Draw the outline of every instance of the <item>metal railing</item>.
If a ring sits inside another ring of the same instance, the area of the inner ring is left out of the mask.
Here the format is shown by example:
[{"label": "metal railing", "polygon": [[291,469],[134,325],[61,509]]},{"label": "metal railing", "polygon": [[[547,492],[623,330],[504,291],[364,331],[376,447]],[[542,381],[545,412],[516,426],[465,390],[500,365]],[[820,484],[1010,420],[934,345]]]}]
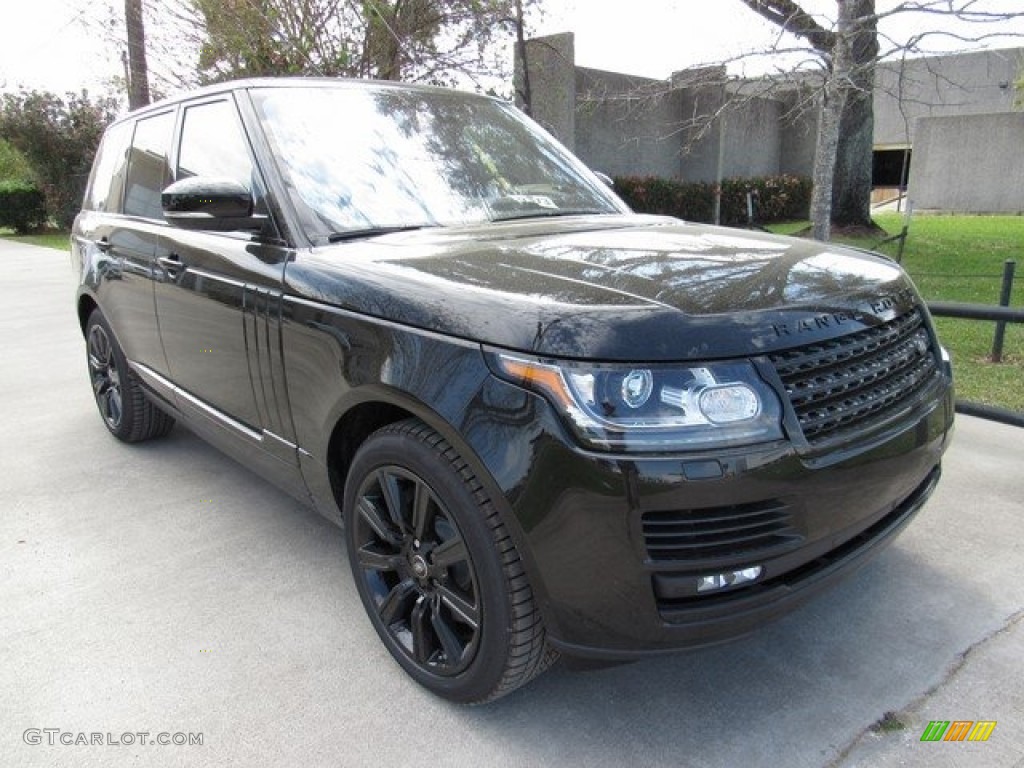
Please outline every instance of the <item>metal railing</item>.
[{"label": "metal railing", "polygon": [[[996,326],[993,342],[991,358],[994,363],[1002,362],[1006,323],[1024,323],[1024,309],[1013,308],[1009,307],[1016,262],[1008,259],[1004,265],[1002,289],[998,306],[980,304],[938,301],[928,302],[929,310],[932,316],[994,322]],[[957,399],[956,407],[957,412],[980,417],[1011,425],[1024,427],[1024,414],[1004,408],[965,401]]]}]

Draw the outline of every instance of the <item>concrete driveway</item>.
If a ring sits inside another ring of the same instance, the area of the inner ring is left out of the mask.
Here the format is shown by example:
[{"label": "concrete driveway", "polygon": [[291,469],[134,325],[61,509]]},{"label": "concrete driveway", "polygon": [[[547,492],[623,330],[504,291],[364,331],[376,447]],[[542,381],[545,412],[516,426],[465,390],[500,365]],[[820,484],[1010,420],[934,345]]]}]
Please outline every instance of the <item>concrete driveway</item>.
[{"label": "concrete driveway", "polygon": [[[853,578],[786,619],[731,645],[582,674],[559,668],[490,707],[464,708],[441,702],[411,683],[386,654],[365,618],[350,579],[341,532],[177,426],[165,441],[126,447],[107,435],[92,401],[86,376],[84,345],[73,312],[74,277],[65,253],[0,241],[1,428],[0,437],[0,764],[7,766],[537,766],[880,766],[1024,766],[1024,630],[1024,431],[961,417],[939,492],[897,543]],[[930,720],[998,722],[987,743],[920,742]],[[201,734],[202,744],[152,744],[160,736],[168,742]],[[889,729],[871,729],[889,711]]]}]

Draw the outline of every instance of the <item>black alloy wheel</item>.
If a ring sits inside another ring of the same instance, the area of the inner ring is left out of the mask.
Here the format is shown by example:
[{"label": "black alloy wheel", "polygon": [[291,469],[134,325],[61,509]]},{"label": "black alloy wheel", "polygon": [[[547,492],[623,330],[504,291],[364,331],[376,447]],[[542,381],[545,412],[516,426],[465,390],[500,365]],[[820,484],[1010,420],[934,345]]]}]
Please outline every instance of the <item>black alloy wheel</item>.
[{"label": "black alloy wheel", "polygon": [[380,620],[396,645],[421,667],[441,676],[454,676],[468,667],[479,647],[481,624],[481,606],[477,575],[464,540],[450,513],[424,480],[403,467],[391,465],[378,468],[363,483],[358,495],[354,525],[358,533],[357,564]]},{"label": "black alloy wheel", "polygon": [[375,628],[390,653],[413,678],[439,696],[465,703],[478,703],[502,696],[536,676],[557,657],[547,646],[543,625],[520,559],[500,517],[463,460],[438,433],[415,419],[386,427],[369,437],[357,454],[349,471],[345,497],[346,533],[350,563],[360,597]]},{"label": "black alloy wheel", "polygon": [[90,377],[95,398],[102,417],[110,430],[115,433],[120,429],[123,419],[121,377],[114,357],[113,344],[107,331],[101,323],[94,323],[89,326],[87,342],[88,361]]},{"label": "black alloy wheel", "polygon": [[117,438],[126,442],[136,442],[166,435],[174,425],[174,419],[155,406],[149,399],[129,367],[127,361],[102,313],[97,309],[90,314],[85,329],[89,375],[95,400],[106,427]]}]

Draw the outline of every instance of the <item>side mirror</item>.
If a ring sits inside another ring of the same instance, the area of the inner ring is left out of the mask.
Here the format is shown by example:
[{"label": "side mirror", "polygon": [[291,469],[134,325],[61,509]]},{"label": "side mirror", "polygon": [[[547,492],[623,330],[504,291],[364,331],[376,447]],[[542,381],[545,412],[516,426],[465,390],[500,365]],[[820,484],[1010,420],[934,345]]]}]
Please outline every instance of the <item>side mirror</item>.
[{"label": "side mirror", "polygon": [[188,230],[222,231],[261,230],[268,217],[253,213],[253,202],[251,194],[240,182],[231,179],[196,176],[178,180],[163,190],[161,200],[165,218],[171,225]]}]

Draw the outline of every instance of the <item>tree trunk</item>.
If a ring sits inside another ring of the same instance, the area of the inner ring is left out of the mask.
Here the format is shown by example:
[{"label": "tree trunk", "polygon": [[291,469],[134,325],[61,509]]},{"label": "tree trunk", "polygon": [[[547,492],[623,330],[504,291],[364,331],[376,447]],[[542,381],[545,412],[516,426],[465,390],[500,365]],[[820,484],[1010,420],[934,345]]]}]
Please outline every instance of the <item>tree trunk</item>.
[{"label": "tree trunk", "polygon": [[402,75],[402,48],[401,37],[408,33],[406,26],[410,24],[415,25],[415,19],[404,18],[404,14],[415,14],[416,6],[408,6],[401,0],[364,2],[364,11],[366,15],[367,31],[365,46],[365,55],[367,60],[366,75],[373,79],[399,81]]},{"label": "tree trunk", "polygon": [[839,128],[839,138],[833,179],[831,220],[833,225],[846,227],[851,226],[872,227],[870,203],[872,185],[873,125],[873,94],[876,58],[878,53],[877,22],[875,15],[875,0],[844,0],[842,5],[848,7],[853,25],[849,39],[850,63],[849,86]]},{"label": "tree trunk", "polygon": [[[825,139],[825,145],[816,148],[816,163],[819,149],[829,154],[832,176],[826,183],[817,167],[813,172],[815,189],[831,188],[828,204],[820,200],[817,207],[819,216],[827,207],[832,222],[838,226],[873,226],[870,214],[870,195],[872,178],[874,69],[878,53],[876,0],[836,0],[839,26],[834,32],[825,28],[795,0],[740,0],[750,9],[772,23],[803,39],[824,57],[830,66],[830,78],[823,110],[835,106],[836,88],[844,93],[844,106],[833,136],[833,125],[818,135]],[[837,65],[841,33],[843,38],[845,64]],[[823,128],[826,117],[831,120],[832,116],[822,112]],[[817,227],[818,231],[827,233],[830,227]],[[838,143],[835,148],[830,147],[833,139]]]},{"label": "tree trunk", "polygon": [[128,53],[128,89],[129,109],[135,109],[148,105],[150,101],[142,5],[141,0],[125,0],[125,12]]},{"label": "tree trunk", "polygon": [[516,52],[518,56],[518,63],[521,69],[516,74],[520,76],[521,86],[518,91],[523,111],[528,115],[532,115],[532,90],[530,76],[530,72],[525,35],[525,26],[522,0],[515,0],[515,12]]},{"label": "tree trunk", "polygon": [[853,36],[857,29],[858,7],[864,1],[873,3],[873,0],[838,0],[839,13],[828,75],[823,94],[823,100],[814,160],[812,196],[810,210],[813,237],[824,242],[830,239],[835,168],[837,163],[842,118],[847,98],[852,89],[853,63],[851,52]]},{"label": "tree trunk", "polygon": [[815,150],[812,178],[813,185],[810,207],[810,216],[812,227],[812,235],[816,240],[825,241],[830,240],[832,199],[834,186],[833,182],[839,139],[839,129],[845,94],[835,81],[835,76],[831,75],[825,89]]}]

